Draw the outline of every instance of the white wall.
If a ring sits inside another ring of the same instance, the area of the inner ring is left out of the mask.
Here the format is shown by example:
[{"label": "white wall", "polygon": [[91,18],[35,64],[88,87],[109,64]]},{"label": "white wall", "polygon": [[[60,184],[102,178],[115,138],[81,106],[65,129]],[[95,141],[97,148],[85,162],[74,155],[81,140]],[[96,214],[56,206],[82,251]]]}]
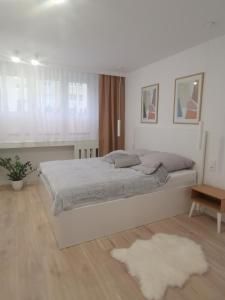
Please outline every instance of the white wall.
[{"label": "white wall", "polygon": [[[61,147],[42,147],[32,148],[10,149],[0,149],[0,157],[14,157],[15,155],[19,155],[21,159],[25,162],[26,161],[31,161],[34,166],[34,167],[38,167],[40,162],[45,161],[55,160],[66,159],[73,159],[74,157],[74,147],[72,146],[65,146]],[[1,168],[0,168],[0,185],[9,183],[8,182],[5,170]],[[26,179],[30,182],[35,181],[37,178],[36,174],[32,174],[34,175],[30,176]]]},{"label": "white wall", "polygon": [[[205,72],[205,78],[203,95],[202,118],[204,122],[205,128],[209,133],[207,155],[205,181],[210,184],[225,188],[225,36],[213,40],[182,52],[147,66],[129,74],[126,81],[126,148],[132,148],[134,141],[134,128],[140,124],[141,108],[141,87],[160,82],[159,99],[158,124],[145,124],[146,127],[151,126],[197,126],[195,125],[173,125],[174,80],[175,78],[195,73]],[[216,159],[217,166],[215,172],[210,172],[209,167],[210,163]]]}]

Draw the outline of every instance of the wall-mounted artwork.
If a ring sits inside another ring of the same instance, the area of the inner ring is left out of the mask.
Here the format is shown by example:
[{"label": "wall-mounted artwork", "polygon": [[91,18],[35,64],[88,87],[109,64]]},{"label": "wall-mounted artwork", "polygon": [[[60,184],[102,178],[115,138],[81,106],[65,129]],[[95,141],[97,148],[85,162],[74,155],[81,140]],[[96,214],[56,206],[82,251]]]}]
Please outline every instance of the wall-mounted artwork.
[{"label": "wall-mounted artwork", "polygon": [[175,81],[175,88],[174,111],[174,123],[189,124],[198,124],[200,120],[201,109],[202,95],[204,77],[204,73],[196,74],[184,77],[178,78]]},{"label": "wall-mounted artwork", "polygon": [[141,122],[144,123],[157,123],[158,117],[158,109],[159,89],[159,84],[155,84],[153,85],[147,86],[142,88],[141,107]]}]

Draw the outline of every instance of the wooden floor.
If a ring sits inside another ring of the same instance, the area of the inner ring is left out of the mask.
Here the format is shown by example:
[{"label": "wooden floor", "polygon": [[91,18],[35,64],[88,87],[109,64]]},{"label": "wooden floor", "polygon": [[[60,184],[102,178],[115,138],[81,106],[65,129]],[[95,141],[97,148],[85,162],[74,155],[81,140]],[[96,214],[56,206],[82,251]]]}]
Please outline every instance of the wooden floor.
[{"label": "wooden floor", "polygon": [[197,216],[190,219],[186,216],[180,216],[144,226],[90,242],[61,251],[57,249],[53,234],[47,220],[42,204],[35,186],[29,186],[20,192],[15,192],[5,189],[0,190],[0,300],[7,300],[121,300],[144,300],[135,278],[129,276],[124,265],[114,260],[110,255],[110,250],[116,247],[128,247],[137,239],[149,239],[154,233],[161,232],[177,234],[191,238],[202,245],[210,266],[209,272],[203,276],[193,276],[182,289],[174,288],[169,288],[164,298],[168,300],[189,299],[196,300],[200,299],[209,300],[225,299],[225,233],[218,235],[216,231],[216,224],[214,220],[205,216]]}]

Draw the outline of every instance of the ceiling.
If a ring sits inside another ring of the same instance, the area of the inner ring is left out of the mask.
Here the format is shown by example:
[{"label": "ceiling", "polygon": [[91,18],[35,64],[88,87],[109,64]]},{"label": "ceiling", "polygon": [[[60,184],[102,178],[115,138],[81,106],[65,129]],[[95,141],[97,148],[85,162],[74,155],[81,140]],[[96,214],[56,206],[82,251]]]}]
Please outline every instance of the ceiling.
[{"label": "ceiling", "polygon": [[[124,74],[148,64],[221,35],[225,35],[225,0],[68,0],[63,4],[54,6],[50,0],[0,0],[0,57],[6,59],[17,51],[22,58],[27,59],[34,55],[38,55],[39,59],[45,64],[54,64],[73,67],[82,71],[118,74]],[[209,25],[213,20],[216,25]]]}]

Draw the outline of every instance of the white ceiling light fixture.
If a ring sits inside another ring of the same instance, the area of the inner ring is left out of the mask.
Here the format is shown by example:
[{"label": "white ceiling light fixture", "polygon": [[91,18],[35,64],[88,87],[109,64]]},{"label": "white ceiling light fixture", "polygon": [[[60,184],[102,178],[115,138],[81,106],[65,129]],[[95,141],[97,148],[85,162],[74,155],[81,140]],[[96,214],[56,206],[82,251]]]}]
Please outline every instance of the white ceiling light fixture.
[{"label": "white ceiling light fixture", "polygon": [[32,65],[36,66],[40,65],[40,62],[36,59],[31,59],[30,62]]},{"label": "white ceiling light fixture", "polygon": [[51,0],[52,3],[58,5],[65,3],[67,0]]},{"label": "white ceiling light fixture", "polygon": [[21,59],[17,56],[12,56],[11,59],[12,62],[16,63],[20,63],[21,61]]}]

